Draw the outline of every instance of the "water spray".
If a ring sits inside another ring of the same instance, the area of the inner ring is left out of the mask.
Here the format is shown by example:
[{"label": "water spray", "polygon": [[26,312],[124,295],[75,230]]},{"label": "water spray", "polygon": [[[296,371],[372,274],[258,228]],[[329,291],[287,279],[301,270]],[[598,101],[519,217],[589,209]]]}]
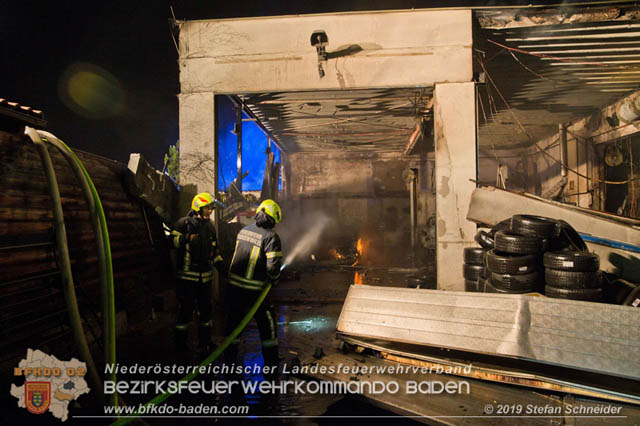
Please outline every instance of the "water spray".
[{"label": "water spray", "polygon": [[280,325],[303,324],[313,324],[313,320],[303,320],[299,321],[290,321],[278,322],[275,324]]},{"label": "water spray", "polygon": [[321,217],[302,237],[295,245],[293,249],[289,252],[284,260],[283,268],[290,263],[301,254],[311,249],[316,241],[317,242],[320,236],[331,220],[326,217]]}]

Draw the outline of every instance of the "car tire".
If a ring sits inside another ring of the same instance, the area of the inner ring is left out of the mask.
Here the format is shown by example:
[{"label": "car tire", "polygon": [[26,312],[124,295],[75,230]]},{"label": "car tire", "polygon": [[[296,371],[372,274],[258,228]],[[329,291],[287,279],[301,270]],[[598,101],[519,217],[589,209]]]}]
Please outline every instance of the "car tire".
[{"label": "car tire", "polygon": [[490,278],[486,278],[488,279],[484,279],[484,281],[483,292],[488,293],[496,293],[498,292],[493,286]]},{"label": "car tire", "polygon": [[599,268],[599,255],[585,251],[566,251],[562,252],[545,252],[543,258],[544,267],[556,270],[575,271],[587,272],[588,271],[597,271]]},{"label": "car tire", "polygon": [[481,277],[478,281],[478,292],[485,292],[486,284],[490,279],[490,278],[485,277]]},{"label": "car tire", "polygon": [[511,218],[507,218],[499,222],[490,229],[489,233],[488,233],[491,238],[494,238],[496,233],[500,231],[508,231],[510,230]]},{"label": "car tire", "polygon": [[498,289],[510,291],[527,292],[535,291],[540,282],[540,275],[538,271],[536,271],[526,274],[502,274],[492,273],[491,280],[493,286]]},{"label": "car tire", "polygon": [[545,288],[545,294],[547,297],[564,299],[597,302],[603,301],[602,300],[603,293],[601,288],[563,288],[547,285]]},{"label": "car tire", "polygon": [[602,287],[601,274],[597,271],[589,271],[585,272],[579,271],[569,271],[557,270],[546,268],[545,271],[545,281],[547,285],[558,288],[573,289],[594,289]]},{"label": "car tire", "polygon": [[626,299],[629,295],[638,285],[623,279],[615,279],[609,282],[609,281],[603,272],[603,285],[604,299],[606,303],[621,305],[624,305]]},{"label": "car tire", "polygon": [[540,238],[540,253],[543,253],[549,250],[552,238]]},{"label": "car tire", "polygon": [[523,294],[532,292],[534,290],[506,290],[499,287],[497,287],[493,284],[491,280],[487,280],[486,282],[485,280],[485,293],[489,293],[510,294]]},{"label": "car tire", "polygon": [[486,249],[490,249],[494,248],[494,239],[490,236],[488,232],[481,230],[474,236],[474,240],[482,247]]},{"label": "car tire", "polygon": [[409,277],[407,280],[407,287],[410,288],[425,288],[426,286],[426,281],[424,278],[418,277]]},{"label": "car tire", "polygon": [[526,274],[535,271],[538,267],[538,256],[532,255],[516,255],[498,252],[494,249],[488,251],[485,258],[487,267],[491,272],[502,274]]},{"label": "car tire", "polygon": [[465,291],[468,292],[479,292],[481,278],[477,279],[479,280],[465,280]]},{"label": "car tire", "polygon": [[545,217],[529,215],[514,215],[511,219],[510,230],[517,234],[534,236],[540,238],[551,238],[559,235],[560,227],[557,221],[553,219]]},{"label": "car tire", "polygon": [[468,247],[463,249],[463,253],[464,263],[472,265],[484,265],[485,261],[485,254],[487,250],[481,247]]},{"label": "car tire", "polygon": [[[584,241],[576,230],[567,222],[562,220],[558,220],[560,228],[560,232],[558,236],[554,241],[556,246],[566,247],[570,250],[575,251],[588,251],[587,247]],[[552,251],[559,250],[552,246]]]},{"label": "car tire", "polygon": [[495,245],[494,249],[499,252],[503,252],[513,254],[537,254],[541,252],[541,242],[539,238],[532,236],[524,235],[520,235],[507,231],[498,231],[495,236]]},{"label": "car tire", "polygon": [[627,306],[640,307],[640,286],[638,286],[630,292],[628,296],[624,299],[623,305]]},{"label": "car tire", "polygon": [[477,281],[484,273],[485,266],[481,265],[477,265],[463,264],[463,275],[466,280],[473,280]]}]

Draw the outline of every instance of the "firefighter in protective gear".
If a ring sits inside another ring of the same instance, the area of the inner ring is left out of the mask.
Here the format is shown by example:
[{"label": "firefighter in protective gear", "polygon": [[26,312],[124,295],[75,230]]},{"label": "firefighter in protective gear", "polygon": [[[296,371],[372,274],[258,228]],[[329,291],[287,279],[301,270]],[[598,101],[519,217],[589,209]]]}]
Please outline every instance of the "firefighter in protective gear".
[{"label": "firefighter in protective gear", "polygon": [[[255,217],[255,223],[244,228],[238,233],[235,249],[228,276],[229,287],[228,292],[230,311],[230,316],[227,327],[227,334],[230,334],[249,310],[265,286],[269,283],[275,286],[279,280],[282,263],[282,251],[280,238],[273,230],[274,226],[282,220],[281,209],[275,201],[268,199],[259,204]],[[268,296],[258,310],[255,315],[262,343],[262,350],[265,366],[278,366],[278,353],[276,329],[273,307]],[[227,351],[226,357],[228,362],[235,362],[237,355],[237,350],[239,339],[236,339]]]},{"label": "firefighter in protective gear", "polygon": [[214,276],[213,267],[223,273],[223,260],[218,251],[216,233],[210,218],[213,208],[214,200],[210,193],[198,193],[193,199],[190,213],[177,221],[172,230],[170,236],[172,245],[177,251],[177,269],[176,274],[177,282],[176,293],[179,304],[179,311],[175,328],[175,341],[177,349],[186,351],[187,347],[188,326],[191,321],[196,303],[199,313],[198,340],[199,347],[203,350],[211,350],[212,306],[212,284]]}]

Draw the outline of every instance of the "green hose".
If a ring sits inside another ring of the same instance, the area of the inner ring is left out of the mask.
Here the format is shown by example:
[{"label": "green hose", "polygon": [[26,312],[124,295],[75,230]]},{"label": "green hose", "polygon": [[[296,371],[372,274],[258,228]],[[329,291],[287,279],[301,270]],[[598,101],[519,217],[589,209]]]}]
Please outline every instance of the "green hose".
[{"label": "green hose", "polygon": [[[71,149],[62,141],[50,133],[41,131],[42,134],[51,139],[57,140],[68,152],[73,158],[85,177],[94,200],[97,214],[99,220],[104,247],[106,282],[106,289],[103,289],[103,306],[103,314],[106,318],[106,327],[105,332],[106,336],[105,343],[105,363],[114,365],[116,361],[116,347],[115,343],[116,339],[115,309],[114,286],[111,251],[108,230],[104,210],[99,195],[91,178],[83,164]],[[114,406],[118,406],[118,398],[117,393],[113,393],[110,403]],[[111,381],[116,381],[115,370],[109,376]]]},{"label": "green hose", "polygon": [[[228,335],[221,345],[214,350],[208,357],[203,360],[199,367],[206,367],[218,358],[223,352],[243,330],[261,305],[270,290],[272,285],[268,284],[259,296],[254,304],[249,311],[230,335]],[[175,393],[166,392],[158,395],[143,406],[146,407],[152,405],[158,405],[171,397]],[[141,415],[139,411],[129,416],[123,416],[110,426],[118,426],[127,424]],[[189,382],[199,375],[199,369],[194,369],[196,370],[179,380],[181,382]]]},{"label": "green hose", "polygon": [[[113,280],[109,281],[109,270],[112,278],[112,270],[111,255],[107,256],[107,252],[111,252],[106,225],[104,218],[104,212],[101,208],[101,202],[90,177],[82,163],[68,146],[53,134],[43,131],[37,131],[42,140],[51,144],[58,149],[68,162],[80,184],[83,193],[88,204],[90,216],[96,239],[98,254],[98,263],[102,305],[105,348],[105,362],[115,364],[115,336],[108,332],[114,326],[112,322],[115,317],[115,312],[110,308],[109,297],[113,298]],[[110,402],[117,405],[117,393]],[[109,376],[112,381],[116,380],[115,371]],[[102,392],[102,388],[97,391]]]},{"label": "green hose", "polygon": [[87,364],[88,370],[88,378],[93,387],[98,387],[98,394],[101,398],[102,393],[100,388],[102,384],[92,356],[87,343],[77,302],[70,261],[66,231],[59,189],[52,161],[46,147],[39,134],[32,128],[26,127],[25,132],[37,148],[42,161],[45,174],[48,182],[50,195],[53,203],[54,224],[63,280],[63,291],[68,310],[69,318],[75,342],[79,352]]}]

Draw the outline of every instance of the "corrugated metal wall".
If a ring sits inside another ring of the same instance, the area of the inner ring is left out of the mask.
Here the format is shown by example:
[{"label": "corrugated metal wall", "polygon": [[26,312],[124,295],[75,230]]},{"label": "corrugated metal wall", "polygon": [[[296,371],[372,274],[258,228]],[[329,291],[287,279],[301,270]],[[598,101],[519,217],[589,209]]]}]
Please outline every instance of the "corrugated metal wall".
[{"label": "corrugated metal wall", "polygon": [[[74,352],[61,286],[53,221],[52,204],[40,158],[33,144],[27,138],[0,132],[0,267],[0,364],[26,354],[26,348],[40,347],[60,356]],[[112,250],[117,310],[127,310],[129,322],[144,319],[150,308],[150,293],[168,287],[170,274],[162,224],[142,202],[128,195],[125,188],[126,165],[87,153],[75,152],[87,169],[100,195],[106,215]],[[87,339],[101,341],[100,306],[96,243],[86,204],[79,185],[66,161],[54,146],[49,148],[60,188],[74,280],[83,318],[94,332]]]}]

